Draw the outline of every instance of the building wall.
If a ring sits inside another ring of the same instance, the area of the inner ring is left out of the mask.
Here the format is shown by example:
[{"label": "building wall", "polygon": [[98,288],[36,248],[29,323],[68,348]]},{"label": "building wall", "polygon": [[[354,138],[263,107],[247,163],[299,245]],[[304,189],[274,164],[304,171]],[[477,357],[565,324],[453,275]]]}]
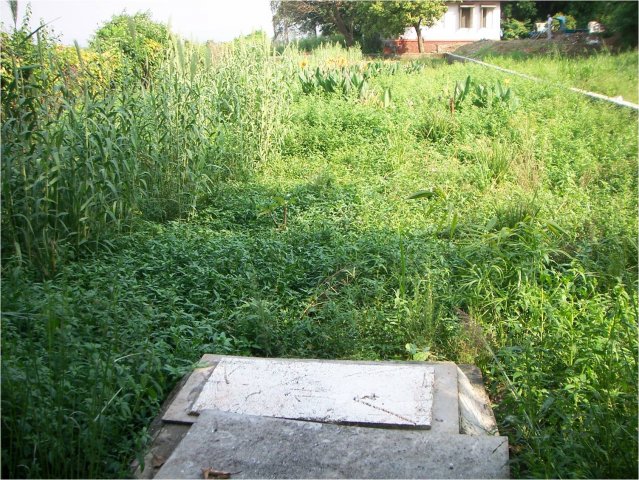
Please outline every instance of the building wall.
[{"label": "building wall", "polygon": [[[383,52],[386,55],[417,54],[419,53],[418,43],[416,39],[414,40],[399,39],[392,41],[384,47]],[[423,41],[423,53],[442,53],[453,52],[457,47],[473,42],[471,41],[455,41],[443,40],[441,41]]]},{"label": "building wall", "polygon": [[[484,39],[496,40],[500,40],[500,2],[492,1],[484,2],[468,2],[448,4],[448,9],[443,18],[436,24],[429,28],[422,28],[422,37],[425,42],[429,41],[440,42],[448,41],[457,42],[463,41],[467,43]],[[472,11],[472,23],[471,28],[460,28],[460,9],[469,7]],[[485,28],[481,28],[482,7],[493,7],[489,25]],[[410,28],[399,38],[408,41],[416,41],[417,37],[414,28]]]}]

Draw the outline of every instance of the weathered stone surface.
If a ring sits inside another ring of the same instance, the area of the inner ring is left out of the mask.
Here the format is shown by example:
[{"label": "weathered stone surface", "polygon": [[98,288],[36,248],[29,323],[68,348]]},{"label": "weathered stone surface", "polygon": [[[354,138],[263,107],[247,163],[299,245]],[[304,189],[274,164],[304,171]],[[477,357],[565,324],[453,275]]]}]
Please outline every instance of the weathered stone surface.
[{"label": "weathered stone surface", "polygon": [[458,379],[460,422],[460,432],[464,434],[473,435],[499,435],[495,418],[491,408],[489,398],[484,388],[481,373],[477,367],[470,365],[458,366]]},{"label": "weathered stone surface", "polygon": [[[203,360],[207,366],[192,372],[172,400],[167,401],[167,410],[163,416],[164,424],[159,433],[155,433],[153,445],[146,459],[145,471],[136,471],[137,478],[148,478],[157,474],[158,478],[202,478],[202,468],[232,473],[231,478],[259,477],[264,478],[352,477],[387,478],[474,478],[508,477],[508,448],[506,438],[486,435],[490,430],[481,414],[492,415],[479,370],[475,367],[461,365],[459,370],[452,362],[380,362],[278,359],[287,365],[313,362],[329,373],[338,365],[361,366],[375,369],[381,366],[398,366],[417,369],[432,368],[434,375],[432,386],[432,418],[430,431],[407,425],[386,425],[382,428],[361,427],[243,415],[205,410],[200,417],[189,414],[215,365],[222,360],[235,359],[270,362],[274,360],[208,355]],[[197,422],[182,441],[183,436],[193,421]],[[481,430],[472,430],[483,421]],[[239,372],[231,373],[230,381]],[[482,436],[459,435],[467,433]]]},{"label": "weathered stone surface", "polygon": [[431,427],[432,433],[443,433],[460,434],[457,367],[453,362],[437,362],[431,364],[435,370],[435,379],[433,405],[433,421]]},{"label": "weathered stone surface", "polygon": [[134,477],[138,479],[152,479],[171,455],[190,429],[190,424],[178,423],[164,423],[155,436],[151,447],[144,457],[144,461],[143,465],[139,464],[134,472]]},{"label": "weathered stone surface", "polygon": [[155,478],[201,478],[203,469],[207,468],[230,473],[232,479],[247,478],[508,478],[508,438],[452,434],[438,434],[433,431],[358,427],[244,415],[218,411],[204,410],[187,435],[161,469]]},{"label": "weathered stone surface", "polygon": [[[149,426],[149,435],[152,440],[142,462],[137,458],[130,463],[132,478],[145,479],[153,478],[165,461],[169,457],[185,435],[197,417],[188,417],[187,421],[181,421],[181,417],[187,417],[192,402],[185,402],[185,397],[199,384],[200,388],[208,376],[199,374],[215,365],[219,357],[209,354],[204,354],[198,363],[200,367],[184,377],[174,388],[163,404],[160,413]],[[173,413],[166,413],[173,409]]]},{"label": "weathered stone surface", "polygon": [[222,357],[210,354],[204,354],[198,363],[202,366],[193,370],[172,400],[163,415],[162,420],[166,422],[183,423],[191,424],[195,421],[196,416],[190,414],[193,403],[199,395],[204,385],[219,361]]},{"label": "weathered stone surface", "polygon": [[[192,408],[194,412],[211,409],[243,414],[338,423],[429,428],[431,424],[433,403],[433,388],[436,381],[434,366],[427,364],[410,364],[379,362],[373,365],[351,362],[302,361],[297,360],[230,357],[221,359],[206,382]],[[450,396],[456,396],[456,389]]]}]

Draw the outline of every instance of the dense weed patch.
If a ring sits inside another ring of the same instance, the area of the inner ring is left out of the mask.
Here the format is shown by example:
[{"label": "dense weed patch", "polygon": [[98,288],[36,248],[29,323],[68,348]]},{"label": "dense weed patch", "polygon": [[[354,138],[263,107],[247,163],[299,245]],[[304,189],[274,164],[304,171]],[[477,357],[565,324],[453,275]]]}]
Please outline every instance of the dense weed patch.
[{"label": "dense weed patch", "polygon": [[[82,55],[78,49],[78,77],[69,76],[69,65],[55,56],[55,49],[45,36],[35,46],[24,40],[23,30],[4,40],[2,90],[3,97],[2,190],[3,194],[2,249],[6,256],[13,254],[37,269],[41,277],[52,277],[61,263],[99,245],[116,231],[127,231],[138,218],[162,221],[189,216],[213,184],[226,178],[242,178],[279,149],[283,132],[280,127],[287,116],[287,72],[292,66],[291,59],[275,64],[266,41],[238,42],[216,49],[186,43],[175,39],[165,61],[157,67],[152,79],[137,80],[132,70],[121,80],[98,89],[91,71],[85,69]],[[281,84],[282,88],[273,90],[272,84]],[[31,60],[33,65],[20,65]]]},{"label": "dense weed patch", "polygon": [[[626,100],[637,103],[637,79],[636,74],[638,66],[637,52],[635,50],[612,55],[606,51],[584,58],[573,58],[564,56],[557,52],[539,56],[522,57],[515,55],[490,55],[483,57],[486,62],[531,75],[557,84],[589,90],[612,97],[621,96]],[[612,67],[616,74],[612,77],[607,73]]]},{"label": "dense weed patch", "polygon": [[[452,109],[456,87],[469,77],[497,95],[506,78],[473,66],[428,64],[413,68],[376,65],[367,80],[372,96],[303,91],[298,76],[302,58],[312,64],[362,61],[356,50],[322,49],[310,58],[289,50],[274,62],[264,45],[239,45],[217,57],[189,62],[179,48],[150,87],[121,86],[131,97],[71,97],[59,111],[37,111],[61,122],[31,123],[32,134],[3,123],[3,208],[23,209],[3,213],[3,254],[2,323],[2,470],[6,477],[128,477],[128,462],[145,448],[147,426],[172,386],[205,353],[317,358],[450,360],[477,363],[485,372],[501,430],[509,435],[514,476],[603,477],[635,475],[637,456],[637,230],[636,115],[515,78],[508,86],[519,102],[471,102],[480,89]],[[84,185],[94,208],[62,199]],[[95,184],[67,169],[77,166],[102,177]],[[99,246],[84,250],[76,240],[80,232]],[[122,226],[110,226],[113,201]],[[57,252],[63,246],[72,252],[64,259]],[[390,87],[392,102],[379,101]],[[16,107],[11,115],[19,122],[23,111]],[[27,243],[43,255],[25,253]]]}]

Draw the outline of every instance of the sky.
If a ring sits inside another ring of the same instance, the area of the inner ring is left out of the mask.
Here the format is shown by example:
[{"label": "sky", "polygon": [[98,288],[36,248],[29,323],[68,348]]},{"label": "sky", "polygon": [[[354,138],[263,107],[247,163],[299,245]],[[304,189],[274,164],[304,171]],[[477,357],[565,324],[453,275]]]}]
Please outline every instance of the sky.
[{"label": "sky", "polygon": [[[81,46],[86,46],[92,34],[115,14],[125,11],[132,14],[141,11],[150,11],[153,19],[157,21],[170,24],[172,31],[187,39],[201,42],[212,40],[217,42],[229,40],[262,29],[271,37],[273,33],[269,0],[36,0],[26,1],[18,0],[19,11],[18,22],[22,19],[27,4],[31,4],[32,16],[31,24],[35,29],[40,23],[40,18],[47,22],[52,22],[50,26],[64,44],[72,44],[76,39]],[[0,18],[4,30],[13,29],[13,22],[7,0],[0,0]]]}]

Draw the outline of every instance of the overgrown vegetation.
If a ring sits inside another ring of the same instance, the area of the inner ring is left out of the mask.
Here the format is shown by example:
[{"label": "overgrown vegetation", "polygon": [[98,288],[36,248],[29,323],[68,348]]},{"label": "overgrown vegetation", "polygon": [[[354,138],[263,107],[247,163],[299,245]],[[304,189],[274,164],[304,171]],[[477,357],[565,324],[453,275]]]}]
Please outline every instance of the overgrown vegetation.
[{"label": "overgrown vegetation", "polygon": [[[86,66],[83,53],[78,48],[76,63],[70,66],[56,56],[54,48],[41,31],[36,45],[26,40],[25,28],[12,36],[3,38],[3,123],[2,130],[3,252],[14,252],[17,259],[35,267],[43,278],[54,276],[60,263],[108,240],[107,233],[129,228],[136,218],[163,220],[183,217],[195,209],[199,200],[215,182],[225,178],[244,176],[278,149],[289,96],[288,88],[272,89],[273,84],[285,84],[293,75],[271,61],[267,43],[238,43],[215,49],[184,44],[175,38],[164,62],[151,74],[140,72],[138,62],[122,64],[118,80],[98,81]],[[98,56],[96,60],[108,60],[109,56]]]},{"label": "overgrown vegetation", "polygon": [[[573,44],[568,39],[549,44],[544,41],[521,40],[512,42],[481,42],[477,44],[461,47],[458,52],[461,55],[481,59],[489,63],[530,75],[553,84],[579,88],[614,97],[621,96],[626,100],[636,103],[639,101],[637,83],[638,58],[636,50],[613,54],[603,48],[599,51]],[[615,71],[614,77],[610,75],[609,71]]]},{"label": "overgrown vegetation", "polygon": [[2,71],[2,472],[5,477],[127,477],[132,454],[144,451],[147,427],[171,387],[205,353],[322,358],[447,360],[476,363],[484,370],[501,430],[510,437],[513,476],[522,477],[628,477],[636,474],[637,454],[637,115],[557,89],[472,66],[431,61],[412,68],[372,64],[366,81],[370,96],[346,95],[339,91],[303,91],[300,72],[337,66],[356,71],[362,59],[358,51],[325,46],[308,58],[291,48],[274,57],[266,39],[257,36],[210,49],[173,40],[168,55],[146,79],[127,72],[103,85],[86,60],[97,53],[77,49],[77,63],[69,64],[42,31],[30,38],[24,29],[3,38]]},{"label": "overgrown vegetation", "polygon": [[[621,96],[626,100],[637,103],[638,99],[637,79],[638,59],[636,50],[614,55],[606,53],[592,55],[587,58],[568,58],[554,52],[549,55],[533,57],[516,58],[505,56],[497,56],[486,58],[487,62],[505,67],[565,86],[585,89],[613,97]],[[615,72],[614,76],[608,75],[612,68]]]},{"label": "overgrown vegetation", "polygon": [[633,2],[607,1],[590,1],[586,2],[564,1],[542,1],[518,0],[502,2],[502,27],[504,34],[503,39],[523,38],[530,32],[534,31],[534,22],[544,22],[548,13],[554,17],[553,30],[557,31],[561,28],[557,17],[564,16],[567,30],[580,29],[587,29],[589,21],[597,21],[604,25],[605,31],[603,37],[614,37],[615,43],[623,47],[636,46],[638,38],[638,11],[637,4]]}]

